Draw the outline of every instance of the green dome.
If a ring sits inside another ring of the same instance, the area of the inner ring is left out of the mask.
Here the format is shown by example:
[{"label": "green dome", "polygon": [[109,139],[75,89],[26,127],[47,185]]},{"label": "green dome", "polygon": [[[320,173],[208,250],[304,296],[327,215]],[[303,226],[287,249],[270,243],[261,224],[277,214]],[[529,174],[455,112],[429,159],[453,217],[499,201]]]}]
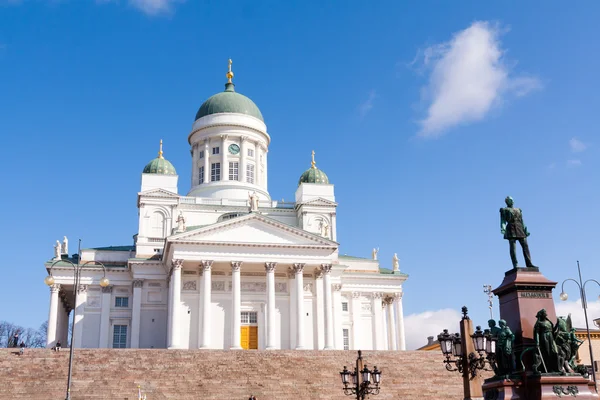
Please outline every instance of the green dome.
[{"label": "green dome", "polygon": [[330,184],[327,176],[324,172],[319,169],[315,167],[311,167],[302,174],[299,180],[298,185],[305,183],[326,184]]},{"label": "green dome", "polygon": [[161,157],[157,157],[148,163],[144,168],[143,173],[161,174],[168,175],[177,175],[176,171],[173,165],[167,160]]},{"label": "green dome", "polygon": [[212,96],[201,105],[195,117],[196,120],[208,115],[223,113],[236,113],[245,114],[256,118],[264,122],[263,117],[259,109],[253,101],[247,97],[241,94],[235,92],[233,83],[227,83],[225,86],[225,91]]},{"label": "green dome", "polygon": [[177,175],[176,171],[173,165],[167,160],[163,156],[162,145],[162,141],[161,139],[158,157],[149,162],[143,169],[143,173],[157,174],[172,175]]}]

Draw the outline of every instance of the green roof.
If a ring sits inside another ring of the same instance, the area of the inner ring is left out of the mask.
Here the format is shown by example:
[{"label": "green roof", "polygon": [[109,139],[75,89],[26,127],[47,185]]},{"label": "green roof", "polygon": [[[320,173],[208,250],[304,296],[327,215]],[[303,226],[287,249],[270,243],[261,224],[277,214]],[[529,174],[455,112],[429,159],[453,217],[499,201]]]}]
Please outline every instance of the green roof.
[{"label": "green roof", "polygon": [[303,183],[327,184],[330,184],[327,176],[324,172],[317,168],[313,166],[304,172],[299,179],[298,186]]},{"label": "green roof", "polygon": [[162,157],[157,157],[148,163],[143,169],[143,173],[157,174],[172,175],[177,175],[176,171],[173,165],[167,160]]},{"label": "green roof", "polygon": [[369,261],[377,261],[370,258],[366,258],[353,256],[349,256],[344,254],[345,255],[339,255],[338,258],[342,258],[354,260]]},{"label": "green roof", "polygon": [[196,115],[195,120],[208,115],[223,113],[232,113],[245,114],[256,118],[264,122],[263,116],[259,109],[253,101],[247,97],[241,94],[235,92],[233,83],[227,83],[225,86],[225,91],[212,96],[201,105]]},{"label": "green roof", "polygon": [[389,269],[383,268],[379,268],[379,270],[380,274],[385,275],[390,275],[403,276],[408,277],[408,274],[400,272],[401,271],[394,271]]},{"label": "green roof", "polygon": [[85,249],[87,250],[108,251],[134,251],[135,247],[132,245],[126,245],[124,246],[114,246],[100,247]]}]

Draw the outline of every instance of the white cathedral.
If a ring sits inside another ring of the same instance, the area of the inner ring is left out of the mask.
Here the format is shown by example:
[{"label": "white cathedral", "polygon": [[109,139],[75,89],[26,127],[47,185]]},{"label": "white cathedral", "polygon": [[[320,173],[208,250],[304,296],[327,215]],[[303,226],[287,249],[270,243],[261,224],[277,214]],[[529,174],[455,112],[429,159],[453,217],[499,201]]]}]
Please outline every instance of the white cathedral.
[{"label": "white cathedral", "polygon": [[[403,284],[408,275],[400,272],[395,254],[390,269],[380,267],[375,248],[370,259],[340,255],[337,239],[334,187],[324,172],[318,169],[313,158],[311,167],[301,174],[293,202],[273,201],[269,194],[267,160],[270,137],[261,112],[254,102],[234,90],[230,61],[225,90],[209,98],[199,108],[188,139],[192,156],[192,183],[188,195],[179,195],[177,170],[163,156],[162,143],[157,157],[146,165],[141,176],[141,189],[137,196],[139,226],[133,245],[83,249],[80,254],[69,257],[67,240],[56,245],[54,259],[45,263],[51,292],[46,346],[52,347],[59,341],[66,346],[70,312],[74,309],[73,345],[78,348],[261,349],[406,350],[402,306]],[[75,283],[75,268],[81,268],[80,281]]]}]

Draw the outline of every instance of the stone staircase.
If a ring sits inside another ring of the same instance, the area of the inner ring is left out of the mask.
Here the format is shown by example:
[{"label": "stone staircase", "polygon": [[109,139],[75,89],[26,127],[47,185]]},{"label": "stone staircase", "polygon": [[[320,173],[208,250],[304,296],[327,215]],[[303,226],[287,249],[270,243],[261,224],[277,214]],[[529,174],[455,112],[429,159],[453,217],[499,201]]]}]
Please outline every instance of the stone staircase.
[{"label": "stone staircase", "polygon": [[[357,355],[356,351],[241,351],[199,350],[76,349],[74,359],[72,400],[88,399],[137,400],[137,386],[141,385],[149,400],[169,399],[186,400],[198,399],[245,400],[253,393],[259,400],[301,399],[352,399],[342,393],[339,372],[344,366],[352,367]],[[370,399],[403,399],[410,400],[463,399],[462,382],[459,375],[445,370],[440,352],[409,352],[365,351],[362,357],[371,370],[375,364],[382,372],[381,393]],[[57,352],[46,349],[27,349],[22,357],[15,349],[0,349],[0,400],[24,399],[31,400],[57,400],[65,398],[69,353],[67,348]]]}]

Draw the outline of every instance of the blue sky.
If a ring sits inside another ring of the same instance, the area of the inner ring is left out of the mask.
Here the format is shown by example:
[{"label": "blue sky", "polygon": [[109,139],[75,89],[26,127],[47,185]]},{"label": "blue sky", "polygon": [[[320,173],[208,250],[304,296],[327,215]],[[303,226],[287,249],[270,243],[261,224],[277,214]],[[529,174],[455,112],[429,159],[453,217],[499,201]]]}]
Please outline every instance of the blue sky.
[{"label": "blue sky", "polygon": [[[533,260],[548,278],[559,281],[576,276],[576,259],[580,259],[585,277],[599,279],[600,255],[597,251],[599,153],[597,119],[600,58],[596,49],[598,4],[594,2],[499,3],[463,2],[266,1],[70,0],[0,0],[0,135],[5,168],[1,197],[4,213],[0,240],[5,245],[1,265],[5,285],[0,294],[0,319],[35,327],[46,319],[49,293],[43,282],[43,262],[52,257],[52,243],[66,234],[73,245],[81,237],[84,247],[130,244],[137,227],[136,195],[143,166],[155,156],[160,138],[164,140],[165,155],[180,172],[180,193],[188,192],[191,167],[187,137],[197,109],[207,97],[223,89],[228,57],[234,60],[236,90],[252,98],[262,111],[272,138],[269,154],[269,190],[273,198],[292,200],[299,175],[310,165],[310,151],[315,149],[317,164],[336,186],[340,253],[368,257],[373,247],[379,247],[383,266],[390,267],[393,253],[398,252],[402,270],[411,276],[405,286],[405,314],[418,329],[417,342],[455,323],[460,307],[467,304],[475,321],[484,324],[489,314],[482,284],[498,285],[510,264],[508,245],[499,232],[499,210],[506,195],[513,195],[532,233],[530,243]],[[579,316],[582,310],[573,302],[561,309]],[[592,317],[600,318],[600,302],[591,303]],[[588,285],[590,301],[600,293],[600,288]],[[577,298],[575,285],[568,287],[572,299]]]}]

